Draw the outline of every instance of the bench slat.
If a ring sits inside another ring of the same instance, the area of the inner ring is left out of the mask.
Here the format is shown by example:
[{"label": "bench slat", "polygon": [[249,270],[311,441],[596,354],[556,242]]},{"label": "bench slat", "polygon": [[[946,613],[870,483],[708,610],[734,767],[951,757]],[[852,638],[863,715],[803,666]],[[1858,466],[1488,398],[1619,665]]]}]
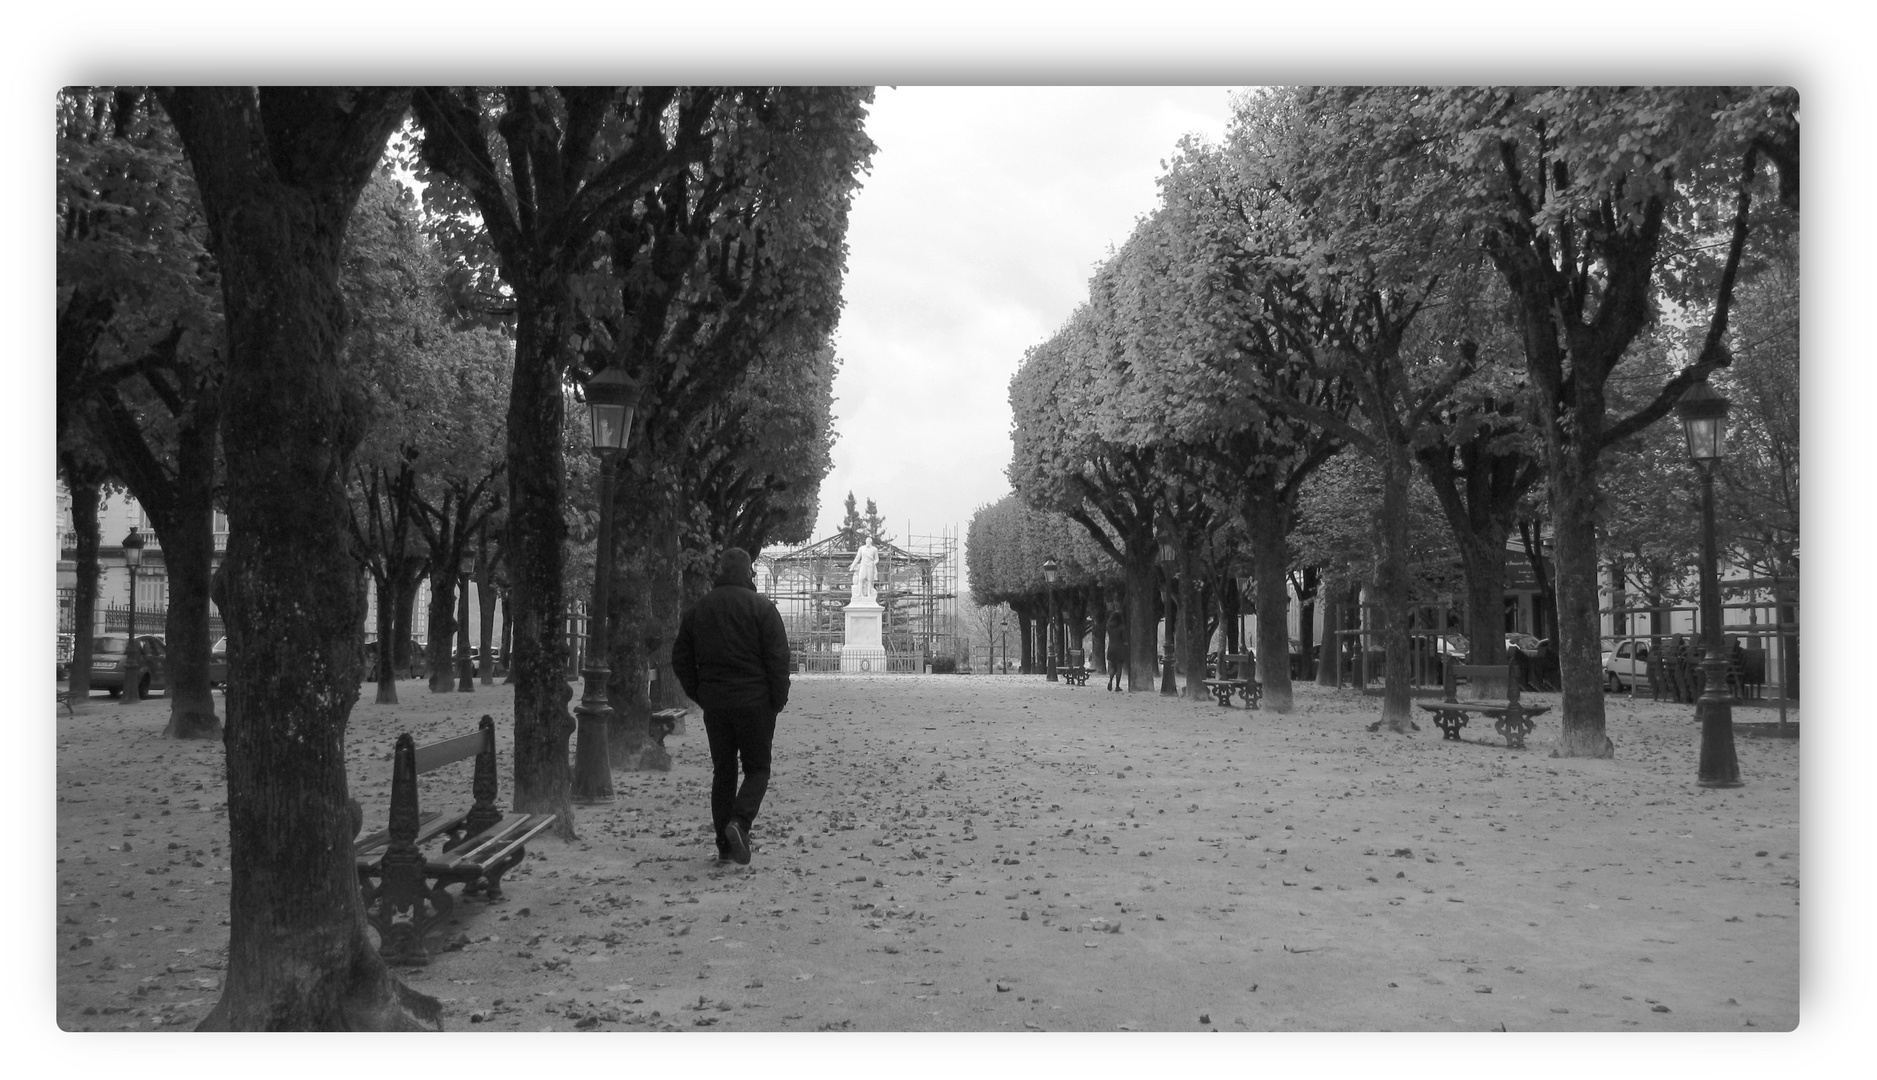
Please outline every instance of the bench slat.
[{"label": "bench slat", "polygon": [[[390,839],[390,831],[388,827],[356,840],[354,846],[355,854],[363,854],[385,846]],[[429,824],[442,816],[442,811],[424,811],[419,817],[420,835],[422,827]]]},{"label": "bench slat", "polygon": [[[460,825],[467,817],[467,813],[446,817],[439,811],[427,811],[420,815],[420,829],[413,842],[418,847]],[[376,864],[389,840],[389,829],[384,829],[355,843],[355,855],[361,863]]]},{"label": "bench slat", "polygon": [[484,852],[477,857],[476,863],[480,865],[491,865],[498,864],[511,853],[551,825],[556,817],[553,813],[531,816],[520,824],[518,830],[502,840],[491,841],[491,844],[500,843],[500,848],[491,852],[485,849],[491,845],[483,845]]},{"label": "bench slat", "polygon": [[469,839],[462,845],[435,862],[444,866],[453,867],[464,864],[480,865],[493,861],[492,851],[502,844],[512,847],[518,834],[532,827],[536,833],[553,819],[553,815],[533,815],[522,813],[511,813],[485,831]]},{"label": "bench slat", "polygon": [[485,744],[485,736],[481,730],[469,734],[416,748],[414,754],[416,772],[420,775],[440,767],[473,757],[481,751]]}]

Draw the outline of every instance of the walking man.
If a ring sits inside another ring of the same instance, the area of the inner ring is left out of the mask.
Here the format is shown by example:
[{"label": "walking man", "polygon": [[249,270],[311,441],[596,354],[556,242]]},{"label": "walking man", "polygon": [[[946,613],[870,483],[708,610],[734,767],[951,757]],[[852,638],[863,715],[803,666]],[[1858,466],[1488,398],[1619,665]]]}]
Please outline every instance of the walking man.
[{"label": "walking man", "polygon": [[[748,833],[767,789],[776,716],[788,699],[790,654],[783,622],[774,604],[755,590],[751,556],[741,548],[725,549],[711,591],[683,613],[671,660],[683,691],[701,707],[713,765],[711,809],[719,858],[746,865],[750,860]],[[743,782],[738,786],[739,758]]]},{"label": "walking man", "polygon": [[1128,656],[1126,619],[1121,611],[1117,610],[1109,614],[1106,625],[1106,661],[1108,669],[1108,680],[1107,689],[1111,691],[1124,691],[1123,680]]}]

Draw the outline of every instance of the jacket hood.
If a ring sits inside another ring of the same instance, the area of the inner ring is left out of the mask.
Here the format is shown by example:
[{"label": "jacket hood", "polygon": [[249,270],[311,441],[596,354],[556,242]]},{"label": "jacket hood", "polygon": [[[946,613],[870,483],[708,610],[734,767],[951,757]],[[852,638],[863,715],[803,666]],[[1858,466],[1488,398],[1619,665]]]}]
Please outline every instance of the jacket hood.
[{"label": "jacket hood", "polygon": [[721,556],[717,572],[713,580],[713,586],[735,585],[755,590],[751,556],[741,548],[732,547],[726,549]]}]

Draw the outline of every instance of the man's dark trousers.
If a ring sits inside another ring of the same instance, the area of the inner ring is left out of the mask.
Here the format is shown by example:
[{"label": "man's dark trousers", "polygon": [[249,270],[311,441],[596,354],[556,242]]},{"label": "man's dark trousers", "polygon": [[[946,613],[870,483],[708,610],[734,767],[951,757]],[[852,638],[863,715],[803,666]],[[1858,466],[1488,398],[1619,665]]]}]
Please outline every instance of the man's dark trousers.
[{"label": "man's dark trousers", "polygon": [[[725,825],[732,819],[739,820],[746,834],[759,809],[770,777],[771,752],[777,714],[774,710],[751,708],[705,709],[703,715],[713,766],[711,809],[719,852],[728,851],[724,833]],[[740,790],[738,784],[739,758],[743,775]]]}]

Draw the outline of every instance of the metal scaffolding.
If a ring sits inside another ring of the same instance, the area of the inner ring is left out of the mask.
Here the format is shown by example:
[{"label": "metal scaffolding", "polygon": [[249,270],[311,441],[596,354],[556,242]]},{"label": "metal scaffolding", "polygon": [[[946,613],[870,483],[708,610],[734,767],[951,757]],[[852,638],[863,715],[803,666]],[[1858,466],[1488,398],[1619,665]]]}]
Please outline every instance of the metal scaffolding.
[{"label": "metal scaffolding", "polygon": [[[929,671],[933,658],[954,654],[958,532],[949,528],[937,536],[906,536],[903,544],[877,542],[876,596],[883,609],[882,643],[887,651],[888,673],[909,674]],[[840,648],[845,638],[845,607],[852,597],[852,575],[848,568],[859,545],[837,534],[801,547],[765,549],[755,561],[758,588],[776,604],[784,620],[797,670],[804,673],[838,673]]]}]

